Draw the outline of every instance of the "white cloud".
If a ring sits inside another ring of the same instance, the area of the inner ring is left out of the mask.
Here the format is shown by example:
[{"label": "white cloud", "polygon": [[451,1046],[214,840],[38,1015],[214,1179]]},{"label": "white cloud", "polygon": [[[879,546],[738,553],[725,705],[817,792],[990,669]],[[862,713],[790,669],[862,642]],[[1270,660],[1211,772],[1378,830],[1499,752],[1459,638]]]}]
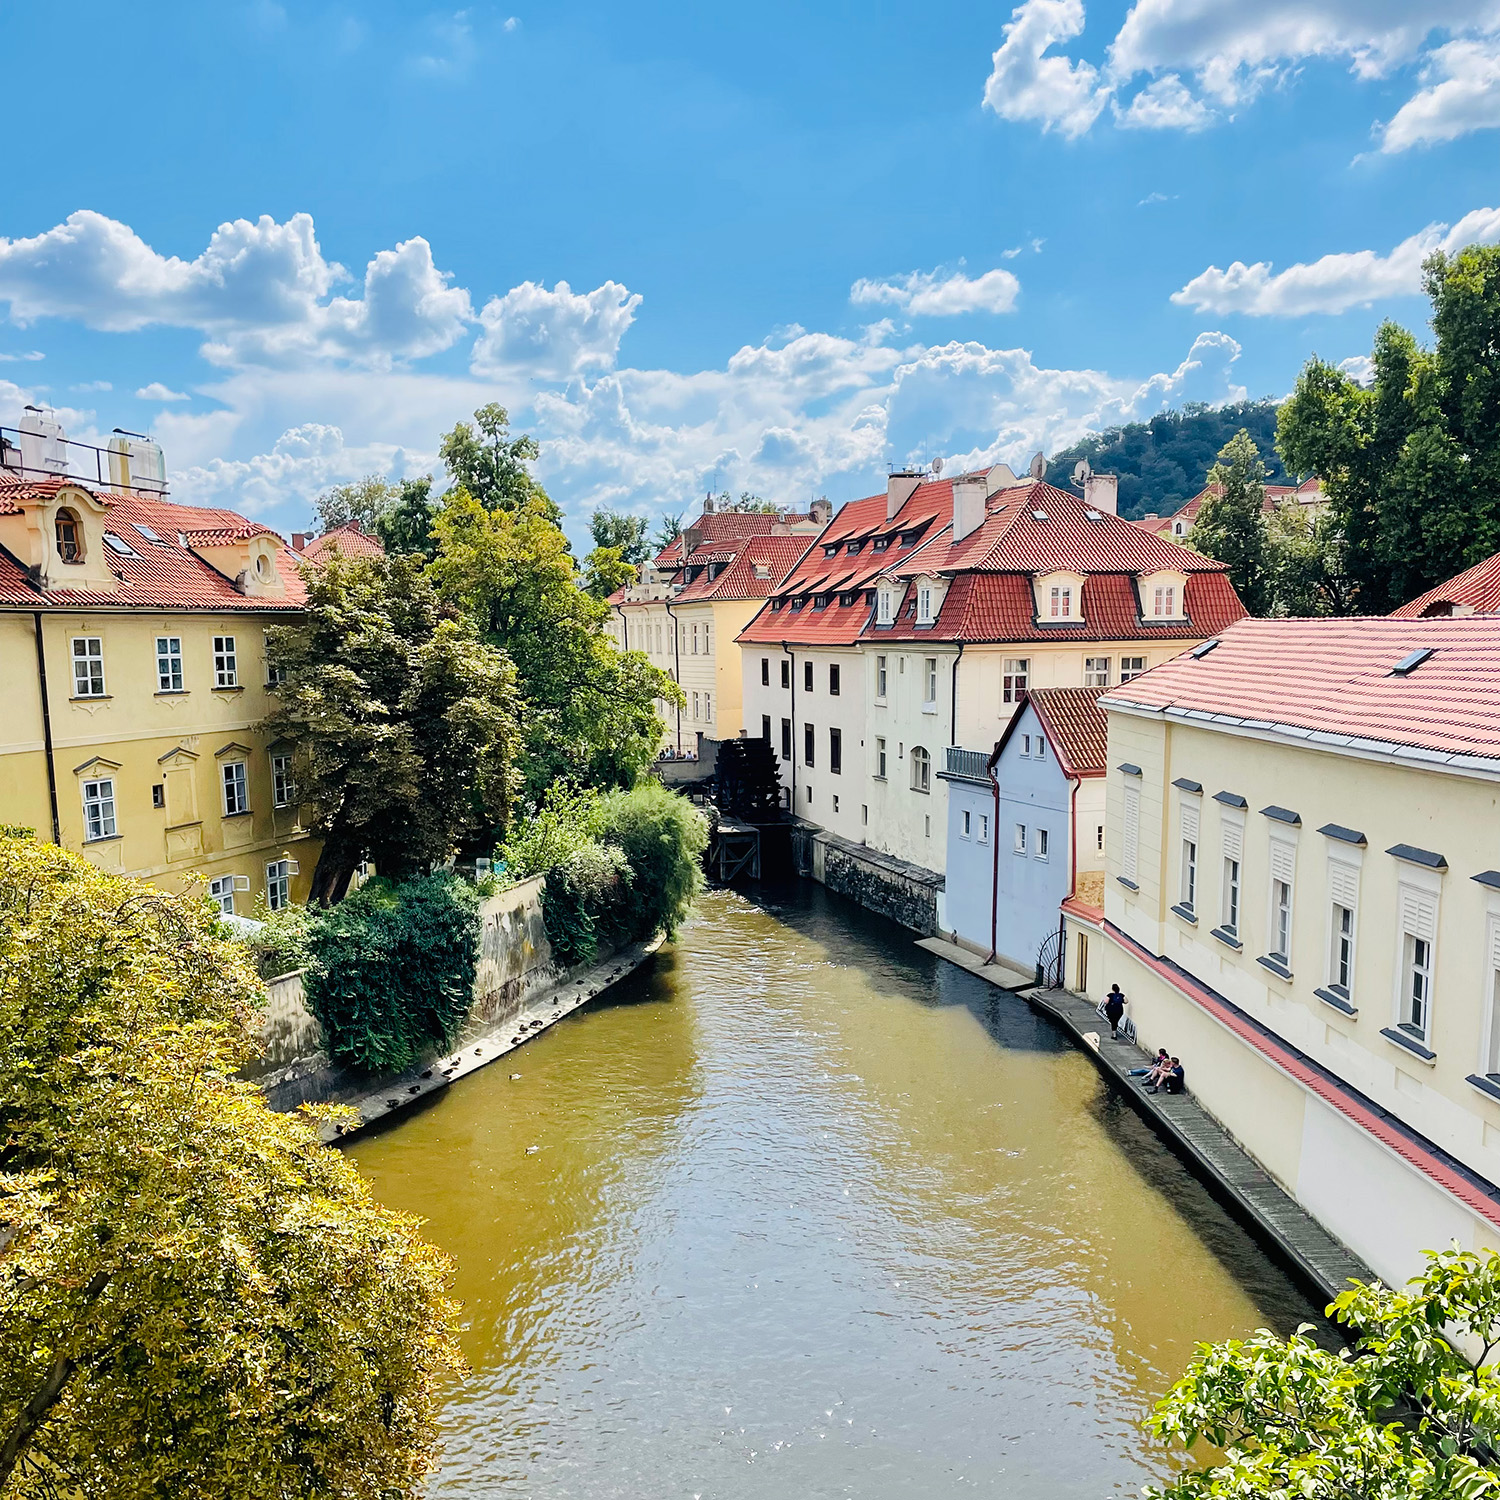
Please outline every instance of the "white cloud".
[{"label": "white cloud", "polygon": [[1212,265],[1171,296],[1172,302],[1212,314],[1241,313],[1254,316],[1300,316],[1319,313],[1334,314],[1387,297],[1415,294],[1421,290],[1421,264],[1437,248],[1451,254],[1469,244],[1500,244],[1500,207],[1473,210],[1452,226],[1434,223],[1403,241],[1385,256],[1370,250],[1325,255],[1315,262],[1297,264],[1274,274],[1270,262],[1232,263],[1226,271]]},{"label": "white cloud", "polygon": [[46,356],[42,351],[33,350],[24,352],[0,354],[0,362],[31,362],[43,360]]},{"label": "white cloud", "polygon": [[1101,83],[1098,70],[1089,63],[1048,54],[1049,49],[1082,33],[1085,16],[1082,0],[1022,0],[1003,30],[1001,44],[992,55],[992,69],[984,87],[983,104],[1008,121],[1038,121],[1046,131],[1055,128],[1068,137],[1078,137],[1090,128],[1109,98],[1109,89]]},{"label": "white cloud", "polygon": [[1355,355],[1340,361],[1337,368],[1359,383],[1367,385],[1374,377],[1374,360],[1368,355]]},{"label": "white cloud", "polygon": [[11,319],[23,326],[43,317],[64,317],[107,332],[130,332],[155,324],[197,329],[209,336],[203,352],[216,363],[278,363],[309,357],[354,359],[378,365],[437,352],[455,342],[472,316],[468,295],[434,266],[428,242],[418,237],[378,254],[367,266],[362,300],[328,296],[348,275],[322,255],[310,215],[298,214],[280,225],[269,216],[219,225],[202,254],[190,261],[159,255],[125,224],[83,209],[38,237],[0,240],[0,299],[9,303]]},{"label": "white cloud", "polygon": [[[135,391],[135,396],[140,399],[149,401],[171,403],[186,401],[191,398],[186,394],[174,391],[161,382],[152,382]],[[110,389],[108,383],[100,383],[103,389]]]},{"label": "white cloud", "polygon": [[415,56],[412,65],[417,73],[438,79],[450,80],[466,76],[477,54],[470,11],[460,10],[448,16],[431,19],[427,24],[432,43],[430,49]]},{"label": "white cloud", "polygon": [[1433,51],[1423,75],[1426,86],[1404,104],[1382,132],[1382,150],[1389,153],[1454,139],[1476,129],[1500,127],[1500,38],[1491,37],[1483,40],[1455,40]]},{"label": "white cloud", "polygon": [[111,382],[104,380],[97,380],[73,385],[70,389],[76,393],[91,393],[112,391],[113,387]]},{"label": "white cloud", "polygon": [[508,33],[512,33],[518,29],[521,23],[518,17],[514,16],[509,16],[503,24],[503,30]]},{"label": "white cloud", "polygon": [[565,380],[581,373],[596,373],[614,366],[621,340],[633,321],[642,298],[612,280],[589,293],[574,293],[567,281],[558,281],[553,291],[529,281],[486,303],[480,314],[482,331],[474,349],[470,367],[478,374],[493,373],[503,368],[521,369],[543,378]]},{"label": "white cloud", "polygon": [[[850,300],[856,304],[892,305],[910,316],[949,316],[976,312],[1003,313],[1012,310],[1020,289],[1019,280],[1009,271],[994,268],[972,279],[961,272],[913,272],[898,278],[882,281],[859,279],[851,287]],[[1020,254],[1019,248],[1005,255]]]},{"label": "white cloud", "polygon": [[1141,90],[1123,109],[1116,105],[1116,117],[1121,125],[1129,128],[1198,130],[1209,124],[1213,117],[1208,107],[1200,100],[1194,97],[1175,73],[1168,73]]}]

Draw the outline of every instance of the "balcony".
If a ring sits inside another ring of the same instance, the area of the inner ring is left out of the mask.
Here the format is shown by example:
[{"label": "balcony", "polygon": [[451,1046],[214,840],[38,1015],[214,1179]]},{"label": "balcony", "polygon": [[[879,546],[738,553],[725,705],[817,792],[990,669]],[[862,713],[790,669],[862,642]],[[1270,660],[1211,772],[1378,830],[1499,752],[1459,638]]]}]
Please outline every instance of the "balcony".
[{"label": "balcony", "polygon": [[986,768],[988,757],[984,752],[950,746],[945,749],[946,761],[942,776],[978,782],[989,786],[990,778]]}]

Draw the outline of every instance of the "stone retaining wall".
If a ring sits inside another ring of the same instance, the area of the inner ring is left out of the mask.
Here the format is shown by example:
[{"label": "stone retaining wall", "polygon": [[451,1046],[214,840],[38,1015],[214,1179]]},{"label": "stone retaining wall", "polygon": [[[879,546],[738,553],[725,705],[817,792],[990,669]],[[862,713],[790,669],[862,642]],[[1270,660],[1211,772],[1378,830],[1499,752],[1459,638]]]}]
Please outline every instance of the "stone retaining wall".
[{"label": "stone retaining wall", "polygon": [[944,876],[847,840],[824,830],[803,823],[792,830],[794,860],[799,873],[810,876],[834,891],[927,937],[940,933],[939,899],[945,887]]}]

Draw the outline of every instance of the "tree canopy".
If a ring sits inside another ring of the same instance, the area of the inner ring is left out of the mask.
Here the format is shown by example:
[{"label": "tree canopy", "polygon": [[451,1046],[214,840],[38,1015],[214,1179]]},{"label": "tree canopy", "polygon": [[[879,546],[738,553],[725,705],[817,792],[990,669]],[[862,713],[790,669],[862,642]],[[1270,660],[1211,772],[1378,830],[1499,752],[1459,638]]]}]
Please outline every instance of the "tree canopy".
[{"label": "tree canopy", "polygon": [[624,563],[637,566],[650,556],[649,525],[647,518],[621,514],[605,508],[598,508],[593,513],[590,524],[591,534],[596,547],[618,550]]},{"label": "tree canopy", "polygon": [[1500,549],[1500,247],[1469,247],[1452,256],[1436,252],[1424,266],[1424,285],[1433,307],[1434,349],[1421,349],[1411,333],[1388,321],[1378,329],[1372,350],[1373,378],[1365,385],[1316,356],[1307,363],[1281,413],[1277,440],[1282,457],[1295,471],[1319,473],[1347,542],[1346,565],[1354,607],[1364,613],[1385,613]]},{"label": "tree canopy", "polygon": [[390,507],[377,518],[375,532],[388,553],[396,554],[403,553],[418,554],[429,560],[435,549],[431,529],[435,506],[431,496],[432,477],[428,475],[403,480]]},{"label": "tree canopy", "polygon": [[1264,510],[1266,468],[1249,433],[1242,428],[1224,447],[1206,477],[1213,490],[1203,501],[1187,539],[1196,550],[1227,565],[1231,581],[1249,613],[1257,615],[1266,613],[1269,601]]},{"label": "tree canopy", "polygon": [[527,465],[539,456],[538,443],[528,434],[511,435],[507,409],[491,402],[474,412],[474,423],[460,422],[440,440],[439,455],[451,479],[450,491],[463,490],[487,510],[511,510],[531,505],[560,527],[563,515],[531,473]]},{"label": "tree canopy", "polygon": [[420,872],[468,840],[489,846],[504,835],[515,786],[513,767],[519,711],[513,666],[503,654],[481,640],[469,619],[443,607],[425,572],[420,555],[351,560],[336,558],[307,574],[307,608],[300,621],[268,631],[269,646],[283,673],[277,707],[260,728],[294,744],[298,794],[323,845],[310,899],[339,900],[356,865],[368,858],[390,876]]},{"label": "tree canopy", "polygon": [[415,1498],[434,1462],[439,1395],[458,1365],[448,1263],[421,1240],[414,1221],[378,1206],[352,1164],[319,1143],[306,1116],[272,1114],[257,1089],[235,1076],[254,1051],[248,1019],[260,992],[239,945],[223,935],[215,912],[199,897],[170,897],[31,839],[0,835],[0,1493],[22,1500],[122,1500],[174,1495],[210,1500]]},{"label": "tree canopy", "polygon": [[398,489],[380,476],[372,474],[352,483],[332,487],[317,497],[314,506],[322,532],[328,532],[353,521],[367,535],[376,536],[382,519],[397,501]]},{"label": "tree canopy", "polygon": [[1352,1285],[1328,1309],[1336,1320],[1359,1332],[1353,1348],[1331,1353],[1312,1340],[1307,1324],[1288,1340],[1262,1329],[1250,1338],[1201,1345],[1187,1372],[1158,1405],[1148,1425],[1156,1436],[1194,1448],[1202,1441],[1222,1451],[1204,1467],[1187,1470],[1169,1485],[1146,1491],[1160,1500],[1278,1500],[1295,1495],[1302,1500],[1483,1500],[1500,1494],[1493,1454],[1500,1429],[1500,1375],[1489,1359],[1500,1344],[1500,1257],[1455,1249],[1428,1254],[1427,1270],[1399,1292],[1380,1285]]}]

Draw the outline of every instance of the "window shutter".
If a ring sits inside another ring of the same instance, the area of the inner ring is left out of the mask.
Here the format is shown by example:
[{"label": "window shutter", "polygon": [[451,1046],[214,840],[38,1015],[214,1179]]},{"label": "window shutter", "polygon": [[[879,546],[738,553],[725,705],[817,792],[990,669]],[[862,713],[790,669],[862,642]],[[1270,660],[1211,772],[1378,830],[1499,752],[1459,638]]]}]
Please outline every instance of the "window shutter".
[{"label": "window shutter", "polygon": [[1358,872],[1352,867],[1336,862],[1330,862],[1329,869],[1330,892],[1333,902],[1352,911],[1356,908],[1358,888]]},{"label": "window shutter", "polygon": [[1401,919],[1403,932],[1430,942],[1435,941],[1436,900],[1431,894],[1402,887],[1401,892]]},{"label": "window shutter", "polygon": [[1138,872],[1139,823],[1140,819],[1140,789],[1131,783],[1124,787],[1124,832],[1122,858],[1123,872],[1127,879],[1136,880]]},{"label": "window shutter", "polygon": [[1490,965],[1492,970],[1500,971],[1500,920],[1492,917],[1489,926],[1489,949]]},{"label": "window shutter", "polygon": [[1272,878],[1284,882],[1290,886],[1293,882],[1293,876],[1295,860],[1295,852],[1293,846],[1273,840],[1270,846],[1270,866]]},{"label": "window shutter", "polygon": [[1199,842],[1200,813],[1196,802],[1184,799],[1181,810],[1182,833],[1184,838],[1195,843]]},{"label": "window shutter", "polygon": [[1243,828],[1237,823],[1226,822],[1222,823],[1222,835],[1223,851],[1226,858],[1241,861],[1243,857]]}]

